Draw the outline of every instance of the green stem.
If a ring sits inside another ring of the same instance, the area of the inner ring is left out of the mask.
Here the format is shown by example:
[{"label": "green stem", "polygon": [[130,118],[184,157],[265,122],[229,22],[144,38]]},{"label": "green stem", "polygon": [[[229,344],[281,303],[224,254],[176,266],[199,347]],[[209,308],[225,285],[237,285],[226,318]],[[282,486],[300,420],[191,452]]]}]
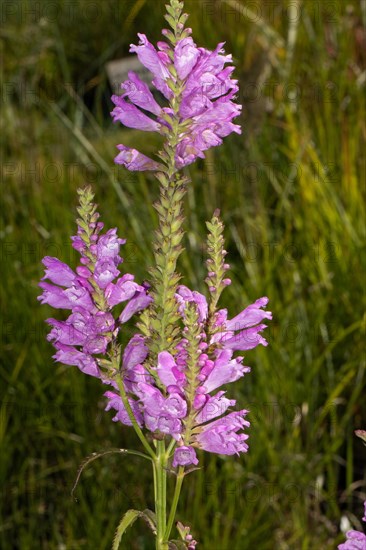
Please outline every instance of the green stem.
[{"label": "green stem", "polygon": [[169,444],[167,449],[166,454],[167,459],[169,459],[173,450],[177,443],[175,439],[172,438],[172,439]]},{"label": "green stem", "polygon": [[168,550],[168,544],[165,536],[166,526],[166,486],[167,482],[166,459],[165,441],[163,440],[157,442],[157,454],[154,463],[154,475],[155,497],[155,508],[157,529],[156,544],[156,550]]},{"label": "green stem", "polygon": [[165,533],[165,539],[168,540],[172,529],[176,513],[177,506],[178,502],[184,477],[184,467],[180,466],[177,473],[176,484],[169,516],[167,525]]},{"label": "green stem", "polygon": [[136,420],[129,402],[124,386],[123,381],[119,375],[116,379],[122,400],[131,421],[136,433],[144,447],[153,460],[155,460],[156,456],[153,450],[150,446]]}]

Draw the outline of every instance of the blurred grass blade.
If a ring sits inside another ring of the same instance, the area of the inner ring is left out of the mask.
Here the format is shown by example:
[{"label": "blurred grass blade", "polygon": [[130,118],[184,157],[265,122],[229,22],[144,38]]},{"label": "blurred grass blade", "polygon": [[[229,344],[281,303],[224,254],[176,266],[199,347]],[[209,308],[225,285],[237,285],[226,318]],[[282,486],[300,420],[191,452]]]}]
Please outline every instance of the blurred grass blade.
[{"label": "blurred grass blade", "polygon": [[92,462],[99,458],[110,454],[114,454],[119,453],[119,454],[136,456],[147,459],[149,462],[152,459],[147,455],[138,451],[131,450],[125,449],[110,449],[100,452],[96,452],[91,455],[85,459],[78,469],[77,476],[71,491],[71,496],[73,496],[79,481],[82,473],[87,466]]}]

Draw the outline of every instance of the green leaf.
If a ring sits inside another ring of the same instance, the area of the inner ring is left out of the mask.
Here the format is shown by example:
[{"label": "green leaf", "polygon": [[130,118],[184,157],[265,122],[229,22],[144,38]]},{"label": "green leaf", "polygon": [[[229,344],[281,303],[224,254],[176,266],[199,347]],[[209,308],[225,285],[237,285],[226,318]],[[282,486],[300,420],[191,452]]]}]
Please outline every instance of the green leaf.
[{"label": "green leaf", "polygon": [[179,540],[172,540],[168,542],[168,549],[171,550],[187,550],[187,546],[183,541]]},{"label": "green leaf", "polygon": [[120,523],[116,531],[112,547],[112,550],[118,550],[123,535],[127,528],[135,522],[138,517],[144,519],[154,534],[156,534],[156,518],[155,513],[148,509],[147,509],[142,512],[138,510],[131,509],[126,512],[122,518]]},{"label": "green leaf", "polygon": [[147,523],[155,535],[156,533],[156,513],[149,509],[145,509],[143,512],[143,518]]},{"label": "green leaf", "polygon": [[129,509],[124,515],[118,527],[113,541],[112,550],[118,550],[123,535],[127,528],[140,516],[141,512],[137,510]]}]

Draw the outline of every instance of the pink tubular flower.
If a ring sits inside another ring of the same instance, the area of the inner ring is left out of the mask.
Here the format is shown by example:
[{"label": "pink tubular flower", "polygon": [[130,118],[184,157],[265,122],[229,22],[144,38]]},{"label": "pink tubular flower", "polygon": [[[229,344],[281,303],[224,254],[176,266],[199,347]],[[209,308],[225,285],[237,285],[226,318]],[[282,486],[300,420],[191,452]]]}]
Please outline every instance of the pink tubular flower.
[{"label": "pink tubular flower", "polygon": [[131,102],[138,107],[143,109],[156,115],[159,115],[161,112],[161,108],[154,98],[147,84],[142,81],[137,74],[132,71],[131,70],[128,74],[129,79],[122,83],[121,87],[125,90],[122,97],[128,97]]},{"label": "pink tubular flower", "polygon": [[67,265],[56,258],[47,256],[43,259],[43,263],[46,268],[45,270],[45,274],[42,280],[49,279],[52,283],[66,287],[72,286],[76,278],[76,276],[72,269]]},{"label": "pink tubular flower", "polygon": [[168,68],[169,58],[163,51],[158,52],[148,40],[146,35],[139,33],[138,36],[140,41],[138,46],[130,44],[130,53],[136,53],[141,63],[153,74],[156,79],[165,81],[170,75]]},{"label": "pink tubular flower", "polygon": [[159,131],[160,125],[155,121],[143,113],[139,108],[132,104],[125,101],[122,97],[116,96],[112,96],[112,100],[116,106],[112,112],[114,122],[119,121],[124,125],[128,127],[146,131]]},{"label": "pink tubular flower", "polygon": [[[119,421],[125,425],[132,426],[132,423],[129,416],[127,411],[119,395],[111,391],[107,391],[104,395],[108,400],[107,406],[105,407],[105,411],[110,411],[108,410],[113,409],[116,411],[116,415],[111,419],[115,422]],[[143,419],[139,405],[137,402],[130,398],[129,399],[129,403],[134,414],[134,416],[139,426],[142,427],[143,423]]]},{"label": "pink tubular flower", "polygon": [[243,411],[233,412],[228,414],[224,417],[205,425],[195,439],[201,448],[207,451],[215,453],[228,455],[237,454],[248,451],[248,446],[245,442],[249,436],[241,432],[242,429],[251,425],[244,418],[248,411],[242,410]]},{"label": "pink tubular flower", "polygon": [[[232,56],[224,54],[222,42],[212,51],[197,47],[192,38],[187,36],[177,41],[173,50],[167,42],[159,42],[156,50],[144,34],[139,34],[139,45],[131,45],[130,52],[136,53],[140,61],[153,75],[152,84],[162,95],[164,100],[170,100],[173,94],[171,86],[178,85],[181,89],[181,101],[178,114],[179,121],[185,127],[180,134],[175,157],[176,168],[179,169],[194,162],[197,158],[204,158],[206,149],[220,145],[225,137],[233,132],[241,134],[241,128],[231,121],[241,114],[241,106],[233,102],[238,89],[237,80],[231,78],[234,67],[227,64],[232,62]],[[165,115],[171,113],[171,109],[159,105],[146,84],[133,72],[128,73],[129,78],[120,85],[124,93],[120,96],[111,96],[115,107],[111,114],[114,121],[118,121],[128,127],[148,131],[163,133],[163,127],[170,127]],[[115,158],[115,162],[123,165],[129,170],[157,170],[160,165],[134,149],[119,145],[120,154]]]},{"label": "pink tubular flower", "polygon": [[133,171],[141,171],[150,170],[155,171],[161,169],[161,165],[148,157],[139,152],[135,149],[127,147],[123,145],[118,145],[117,148],[121,151],[115,158],[115,163],[124,165],[128,170]]}]

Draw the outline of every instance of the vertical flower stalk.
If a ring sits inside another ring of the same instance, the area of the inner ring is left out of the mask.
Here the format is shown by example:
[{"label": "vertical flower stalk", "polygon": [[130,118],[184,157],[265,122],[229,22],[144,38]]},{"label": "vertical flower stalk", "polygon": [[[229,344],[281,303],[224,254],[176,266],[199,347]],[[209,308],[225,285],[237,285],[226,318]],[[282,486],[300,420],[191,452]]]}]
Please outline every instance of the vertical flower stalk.
[{"label": "vertical flower stalk", "polygon": [[[162,169],[156,175],[160,185],[159,199],[154,205],[158,214],[158,227],[155,233],[154,252],[155,265],[150,271],[152,287],[151,294],[153,301],[150,308],[141,317],[139,328],[145,336],[149,352],[148,365],[153,368],[157,361],[159,353],[165,351],[174,353],[179,339],[179,320],[178,305],[175,297],[180,277],[176,270],[178,259],[183,249],[182,245],[184,216],[183,209],[183,201],[188,181],[179,171],[177,164],[177,153],[181,137],[187,124],[182,122],[179,114],[184,86],[184,81],[179,75],[174,65],[174,47],[190,34],[183,29],[187,14],[182,14],[183,3],[173,0],[167,7],[168,13],[166,17],[172,31],[164,32],[172,47],[165,46],[165,69],[170,73],[165,81],[171,92],[168,108],[163,112],[161,130],[165,138],[163,149],[159,154]],[[155,508],[157,532],[156,541],[156,550],[164,550],[168,548],[167,542],[169,535],[166,531],[166,519],[167,463],[168,457],[164,438],[156,442],[156,457],[154,465],[155,499]]]},{"label": "vertical flower stalk", "polygon": [[[176,271],[177,261],[183,249],[181,243],[183,236],[183,225],[184,221],[183,202],[188,179],[181,174],[177,165],[177,152],[181,137],[187,124],[182,122],[179,114],[184,86],[184,82],[179,76],[174,65],[174,51],[166,44],[164,50],[165,56],[165,69],[170,73],[165,82],[171,91],[169,105],[161,114],[162,120],[161,131],[166,138],[163,148],[159,155],[162,162],[161,169],[156,175],[160,185],[160,194],[159,199],[154,206],[158,213],[158,227],[155,233],[154,252],[155,265],[150,271],[151,276],[153,304],[142,317],[140,323],[140,328],[147,338],[147,343],[150,352],[149,359],[153,365],[162,350],[173,351],[178,341],[179,331],[177,325],[179,318],[177,303],[175,296],[180,277]],[[171,0],[171,6],[166,6],[169,12],[168,21],[173,30],[165,33],[173,48],[181,40],[188,34],[183,29],[183,22],[187,17],[182,12],[183,4],[175,0]]]},{"label": "vertical flower stalk", "polygon": [[[115,105],[111,116],[127,127],[156,132],[163,136],[164,143],[155,160],[120,143],[115,161],[132,171],[153,170],[160,185],[159,198],[155,204],[158,215],[158,225],[153,243],[154,260],[149,284],[138,285],[128,272],[119,277],[119,248],[125,241],[117,237],[116,228],[101,234],[102,229],[90,189],[81,190],[77,236],[73,237],[73,247],[81,254],[80,265],[75,271],[55,258],[44,258],[45,278],[55,284],[41,282],[43,293],[39,300],[56,308],[71,309],[72,313],[66,321],[48,320],[52,328],[49,338],[57,349],[55,360],[79,367],[82,372],[99,378],[108,385],[106,410],[115,410],[114,421],[133,427],[147,454],[123,450],[147,459],[153,464],[155,512],[128,510],[117,528],[112,550],[117,550],[126,528],[139,517],[145,519],[156,536],[156,550],[180,547],[193,550],[197,544],[187,527],[178,522],[177,529],[182,541],[170,541],[183,479],[198,463],[196,448],[223,455],[238,455],[248,451],[246,409],[228,412],[236,404],[235,400],[226,398],[222,386],[237,381],[250,371],[236,351],[250,350],[267,342],[261,333],[267,326],[261,322],[272,317],[265,309],[269,298],[262,297],[229,320],[227,309],[217,309],[222,290],[232,282],[227,278],[223,234],[224,228],[217,210],[208,224],[207,297],[180,284],[177,263],[183,249],[184,197],[189,180],[180,171],[198,158],[205,158],[205,150],[219,145],[232,132],[241,133],[240,127],[231,121],[240,114],[241,107],[233,101],[238,90],[237,81],[232,78],[231,55],[225,55],[222,42],[212,51],[196,46],[185,23],[188,16],[183,13],[183,2],[170,0],[165,18],[172,30],[163,29],[166,42],[158,42],[157,49],[140,33],[140,43],[130,48],[153,76],[152,84],[161,96],[158,103],[148,86],[133,71],[128,74],[129,79],[121,84],[123,95],[111,97]],[[123,349],[118,337],[123,324],[140,311],[138,329]],[[167,516],[167,470],[176,472],[176,483],[171,505]],[[121,302],[128,302],[121,311]]]}]

